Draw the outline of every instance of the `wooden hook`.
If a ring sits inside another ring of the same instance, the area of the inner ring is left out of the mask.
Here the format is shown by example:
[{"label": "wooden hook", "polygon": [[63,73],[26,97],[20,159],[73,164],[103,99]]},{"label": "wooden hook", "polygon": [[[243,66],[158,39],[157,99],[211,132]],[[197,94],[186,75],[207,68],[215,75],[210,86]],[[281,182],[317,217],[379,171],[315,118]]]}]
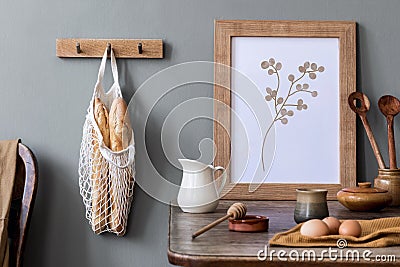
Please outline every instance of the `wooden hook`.
[{"label": "wooden hook", "polygon": [[[111,55],[111,51],[116,52],[115,57],[120,58],[138,58],[142,59],[147,58],[163,58],[163,40],[159,39],[95,39],[69,38],[67,39],[57,39],[56,44],[56,55],[61,58],[102,58],[106,49]],[[79,41],[79,49],[77,47]]]}]

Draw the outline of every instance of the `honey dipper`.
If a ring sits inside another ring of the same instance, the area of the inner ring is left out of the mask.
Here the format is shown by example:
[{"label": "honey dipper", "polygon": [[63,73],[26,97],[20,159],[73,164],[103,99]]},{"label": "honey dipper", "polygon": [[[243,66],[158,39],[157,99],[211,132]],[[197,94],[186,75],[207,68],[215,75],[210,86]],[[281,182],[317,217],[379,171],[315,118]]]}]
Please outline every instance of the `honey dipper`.
[{"label": "honey dipper", "polygon": [[193,233],[192,237],[193,239],[207,231],[214,227],[220,223],[232,217],[234,219],[238,219],[242,218],[246,215],[247,209],[246,205],[242,203],[233,203],[235,204],[231,205],[227,211],[227,215],[224,216],[205,226],[194,233]]}]

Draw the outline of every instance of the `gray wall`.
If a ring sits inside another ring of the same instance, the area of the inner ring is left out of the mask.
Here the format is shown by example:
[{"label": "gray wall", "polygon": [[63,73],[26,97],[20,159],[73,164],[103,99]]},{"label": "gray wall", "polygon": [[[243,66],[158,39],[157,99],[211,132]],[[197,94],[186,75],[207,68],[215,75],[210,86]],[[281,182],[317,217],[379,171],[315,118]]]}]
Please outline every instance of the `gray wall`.
[{"label": "gray wall", "polygon": [[[213,1],[209,0],[197,1],[170,0],[102,1],[2,0],[0,4],[0,98],[2,102],[0,106],[1,139],[20,138],[32,148],[38,159],[40,172],[39,189],[27,246],[26,266],[167,266],[167,246],[168,206],[156,201],[137,188],[126,237],[120,238],[108,234],[99,236],[94,235],[86,221],[79,191],[77,169],[82,124],[97,72],[99,60],[89,59],[60,59],[55,56],[55,38],[60,37],[127,38],[163,38],[166,44],[166,54],[164,60],[133,60],[119,61],[124,96],[130,98],[143,81],[156,72],[171,65],[188,61],[213,59],[213,19],[282,19],[305,20],[354,20],[358,22],[358,89],[368,94],[373,104],[369,118],[384,156],[387,162],[385,123],[375,104],[380,96],[388,93],[400,96],[399,54],[400,34],[400,2],[395,0],[338,0],[334,1],[322,0],[258,0],[250,1],[228,0]],[[163,118],[178,103],[197,96],[212,96],[212,88],[208,86],[188,86],[179,88],[160,101],[151,115],[146,139],[151,159],[161,174],[178,183],[180,179],[179,171],[168,164],[162,153],[159,136]],[[198,157],[197,141],[212,136],[212,125],[210,121],[200,120],[183,131],[181,138],[182,149],[186,157]],[[377,166],[364,133],[359,126],[358,138],[358,168],[360,180],[372,180],[377,171]],[[140,165],[144,157],[143,151],[137,151],[138,175],[145,178],[147,165]],[[396,120],[396,130],[398,139],[400,121]],[[210,110],[210,105],[202,108]]]}]

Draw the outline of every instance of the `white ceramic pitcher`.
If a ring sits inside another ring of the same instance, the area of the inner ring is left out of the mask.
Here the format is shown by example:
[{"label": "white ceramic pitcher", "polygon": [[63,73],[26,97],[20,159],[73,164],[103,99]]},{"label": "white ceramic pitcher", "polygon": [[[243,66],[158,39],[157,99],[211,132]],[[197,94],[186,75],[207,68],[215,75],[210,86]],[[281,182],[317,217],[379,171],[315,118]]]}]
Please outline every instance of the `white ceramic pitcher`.
[{"label": "white ceramic pitcher", "polygon": [[[219,166],[215,167],[194,160],[184,159],[178,159],[183,168],[183,175],[180,189],[178,194],[177,203],[184,212],[193,213],[203,213],[215,211],[219,202],[220,195],[226,181],[226,172],[224,168]],[[214,173],[219,170],[223,172],[220,178],[219,187],[217,180],[214,180]]]}]

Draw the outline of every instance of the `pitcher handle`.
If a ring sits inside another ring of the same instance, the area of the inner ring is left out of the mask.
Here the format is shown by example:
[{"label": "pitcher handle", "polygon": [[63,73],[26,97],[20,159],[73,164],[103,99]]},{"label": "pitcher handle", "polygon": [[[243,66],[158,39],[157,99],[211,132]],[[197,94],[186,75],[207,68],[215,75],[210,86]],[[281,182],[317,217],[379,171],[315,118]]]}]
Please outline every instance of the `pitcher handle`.
[{"label": "pitcher handle", "polygon": [[212,165],[213,170],[213,174],[214,173],[219,170],[221,170],[223,172],[222,175],[221,179],[222,179],[221,185],[219,187],[217,191],[218,193],[218,197],[220,197],[220,195],[226,183],[227,177],[226,171],[225,168],[224,168],[220,166],[214,167]]}]

